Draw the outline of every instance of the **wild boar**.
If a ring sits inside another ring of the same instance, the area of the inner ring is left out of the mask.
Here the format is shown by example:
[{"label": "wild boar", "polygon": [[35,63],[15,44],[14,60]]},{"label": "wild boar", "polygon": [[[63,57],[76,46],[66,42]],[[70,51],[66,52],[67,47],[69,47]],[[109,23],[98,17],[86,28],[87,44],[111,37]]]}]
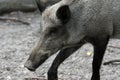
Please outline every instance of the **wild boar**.
[{"label": "wild boar", "polygon": [[100,69],[103,58],[108,42],[110,38],[120,38],[120,0],[63,0],[59,2],[51,6],[50,6],[44,10],[43,9],[42,16],[41,25],[43,29],[42,30],[41,38],[37,44],[33,49],[31,54],[25,65],[29,70],[34,71],[48,58],[59,50],[61,51],[59,53],[53,62],[48,72],[48,80],[58,80],[57,71],[58,68],[61,63],[72,54],[77,50],[84,44],[88,42],[92,44],[94,48],[94,53],[92,67],[92,76],[91,80],[100,80]]}]

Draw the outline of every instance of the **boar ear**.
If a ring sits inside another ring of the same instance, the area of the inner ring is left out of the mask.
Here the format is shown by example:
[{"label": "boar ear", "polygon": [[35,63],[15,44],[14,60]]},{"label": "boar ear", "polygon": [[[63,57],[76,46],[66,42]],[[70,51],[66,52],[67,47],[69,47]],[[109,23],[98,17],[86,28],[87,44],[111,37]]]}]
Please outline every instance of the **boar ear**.
[{"label": "boar ear", "polygon": [[61,20],[63,24],[66,24],[70,19],[71,13],[68,5],[64,5],[59,8],[58,9],[56,13],[56,16],[59,17],[57,18]]},{"label": "boar ear", "polygon": [[43,3],[43,2],[39,0],[35,0],[37,6],[40,12],[43,12],[44,11],[46,7],[45,3]]}]

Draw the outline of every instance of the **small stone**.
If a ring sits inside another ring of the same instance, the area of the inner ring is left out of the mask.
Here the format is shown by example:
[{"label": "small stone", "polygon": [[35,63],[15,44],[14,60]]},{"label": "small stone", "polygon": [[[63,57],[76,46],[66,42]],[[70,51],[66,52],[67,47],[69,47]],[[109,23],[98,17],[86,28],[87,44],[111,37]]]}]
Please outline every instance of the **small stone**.
[{"label": "small stone", "polygon": [[9,71],[11,70],[10,67],[6,67],[6,70]]},{"label": "small stone", "polygon": [[22,68],[24,68],[24,65],[19,66]]},{"label": "small stone", "polygon": [[88,57],[89,56],[92,56],[93,52],[87,52]]},{"label": "small stone", "polygon": [[7,80],[12,80],[10,76],[7,76]]}]

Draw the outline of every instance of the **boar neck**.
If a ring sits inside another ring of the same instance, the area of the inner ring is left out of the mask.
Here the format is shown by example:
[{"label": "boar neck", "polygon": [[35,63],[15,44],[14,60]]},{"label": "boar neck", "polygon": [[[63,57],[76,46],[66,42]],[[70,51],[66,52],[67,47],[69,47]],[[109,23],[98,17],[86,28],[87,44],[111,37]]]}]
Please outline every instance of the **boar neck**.
[{"label": "boar neck", "polygon": [[[108,22],[111,21],[112,18],[110,16],[112,15],[108,13],[110,8],[108,7],[106,8],[105,5],[107,5],[103,3],[106,1],[102,0],[80,0],[76,3],[74,3],[70,5],[71,13],[71,18],[70,20],[66,25],[68,32],[69,35],[68,44],[72,44],[70,43],[74,44],[78,42],[86,36],[92,37],[106,34],[107,35],[111,35],[113,31],[113,29],[112,22]],[[102,8],[104,8],[105,6],[105,9]],[[108,26],[110,27],[105,27]],[[106,10],[107,10],[106,12],[105,10]],[[104,10],[105,12],[104,14]],[[104,22],[105,20],[105,24]]]}]

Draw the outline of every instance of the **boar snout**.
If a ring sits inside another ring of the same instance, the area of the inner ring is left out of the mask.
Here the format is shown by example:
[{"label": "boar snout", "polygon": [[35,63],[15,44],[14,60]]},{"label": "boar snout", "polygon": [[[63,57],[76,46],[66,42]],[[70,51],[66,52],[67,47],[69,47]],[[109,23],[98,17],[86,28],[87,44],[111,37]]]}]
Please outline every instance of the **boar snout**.
[{"label": "boar snout", "polygon": [[31,54],[26,62],[24,66],[29,70],[31,71],[35,71],[42,63],[48,59],[49,55],[49,53],[42,50],[38,50],[37,52],[32,51],[34,52],[32,53]]},{"label": "boar snout", "polygon": [[27,60],[24,66],[29,70],[31,71],[35,71],[36,70],[33,66],[32,62],[29,60]]}]

